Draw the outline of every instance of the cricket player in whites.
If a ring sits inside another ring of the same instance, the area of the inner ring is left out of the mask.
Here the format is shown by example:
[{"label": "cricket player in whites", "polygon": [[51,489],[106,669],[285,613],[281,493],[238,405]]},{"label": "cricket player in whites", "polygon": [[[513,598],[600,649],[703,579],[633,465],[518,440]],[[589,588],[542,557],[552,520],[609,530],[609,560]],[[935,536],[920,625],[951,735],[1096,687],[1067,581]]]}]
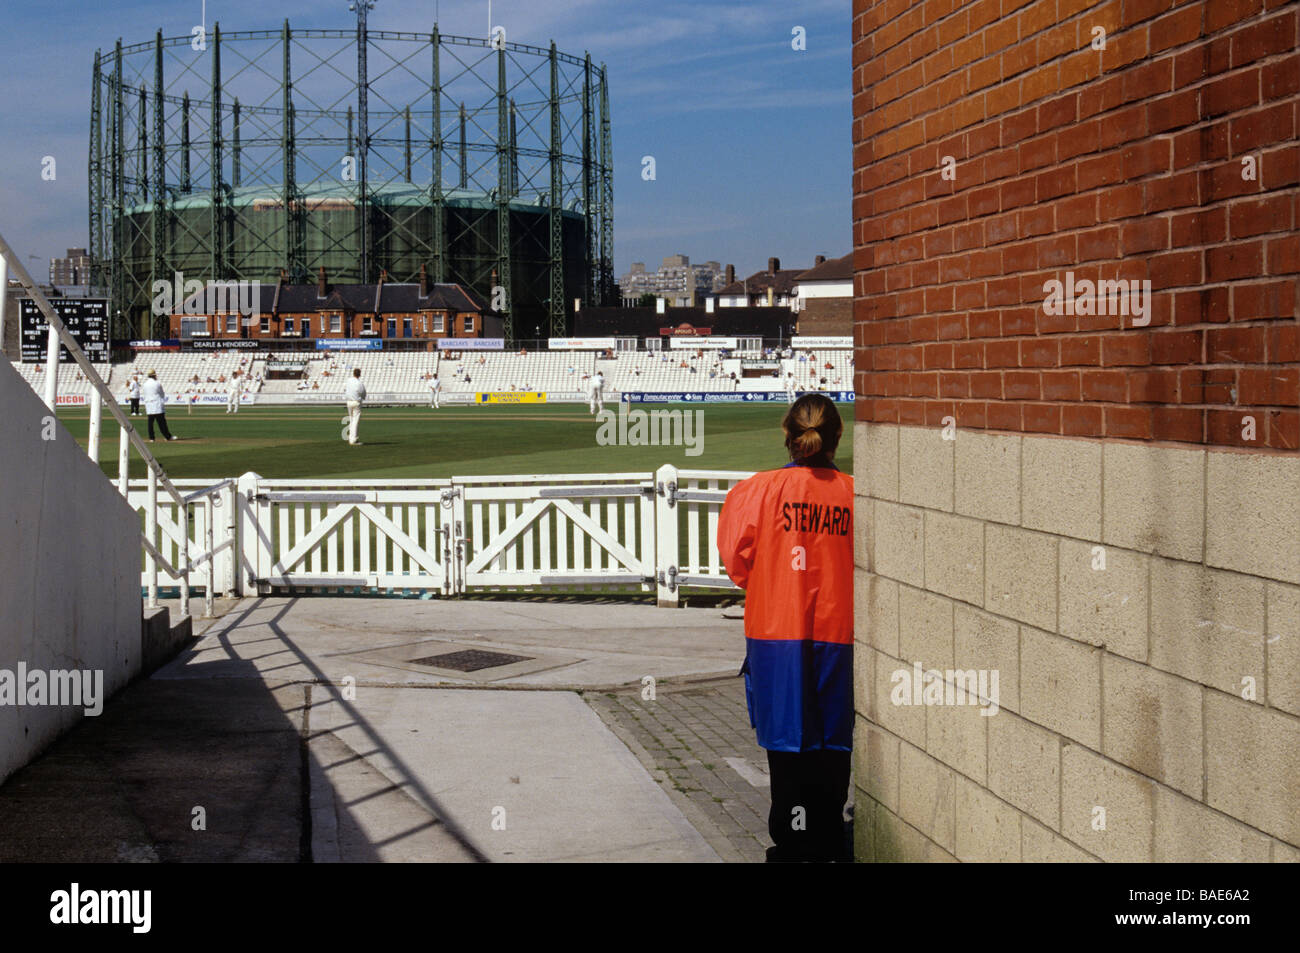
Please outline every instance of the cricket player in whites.
[{"label": "cricket player in whites", "polygon": [[238,413],[244,382],[239,370],[235,370],[232,374],[228,387],[226,412],[227,414]]},{"label": "cricket player in whites", "polygon": [[441,383],[435,373],[432,377],[429,383],[429,388],[431,391],[431,406],[434,410],[440,408],[440,401]]},{"label": "cricket player in whites", "polygon": [[353,377],[346,383],[345,394],[347,413],[342,422],[347,425],[342,437],[351,445],[358,445],[357,436],[362,404],[366,396],[366,388],[360,379],[361,369],[356,367],[353,371]]},{"label": "cricket player in whites", "polygon": [[784,384],[788,404],[793,404],[796,398],[796,390],[797,386],[792,372],[787,372]]},{"label": "cricket player in whites", "polygon": [[603,410],[603,396],[604,378],[601,372],[598,370],[589,382],[590,408],[590,413],[594,415]]}]

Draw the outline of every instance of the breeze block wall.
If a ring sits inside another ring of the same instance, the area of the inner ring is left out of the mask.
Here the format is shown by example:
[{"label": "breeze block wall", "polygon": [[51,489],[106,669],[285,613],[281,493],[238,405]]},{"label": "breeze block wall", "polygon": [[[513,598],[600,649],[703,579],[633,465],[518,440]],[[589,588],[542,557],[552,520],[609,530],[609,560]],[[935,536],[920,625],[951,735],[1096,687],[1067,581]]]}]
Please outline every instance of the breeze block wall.
[{"label": "breeze block wall", "polygon": [[[1300,3],[1275,0],[855,0],[853,25],[857,555],[856,752],[857,853],[862,861],[1300,861],[1300,271]],[[1132,294],[1088,295],[1089,283],[1123,281]],[[954,689],[979,684],[973,705]]]}]

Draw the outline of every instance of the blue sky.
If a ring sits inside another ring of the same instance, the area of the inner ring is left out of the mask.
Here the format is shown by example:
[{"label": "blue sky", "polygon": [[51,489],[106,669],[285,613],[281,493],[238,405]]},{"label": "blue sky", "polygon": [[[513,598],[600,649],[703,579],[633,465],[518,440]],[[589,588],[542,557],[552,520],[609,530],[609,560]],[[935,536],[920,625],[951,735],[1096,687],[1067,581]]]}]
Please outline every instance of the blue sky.
[{"label": "blue sky", "polygon": [[[851,248],[850,3],[846,0],[715,2],[711,0],[494,0],[491,19],[506,28],[509,41],[545,46],[554,38],[560,50],[608,64],[615,159],[615,268],[619,275],[636,259],[655,267],[663,256],[678,253],[735,264],[740,275],[759,270],[773,254],[786,266],[811,265],[813,254],[842,255]],[[99,4],[52,0],[40,5],[7,4],[0,148],[0,228],[38,276],[44,280],[50,256],[87,243],[86,180],[90,74],[95,49],[109,50],[119,35],[126,44],[150,40],[158,27],[168,36],[186,35],[204,14],[201,0]],[[345,28],[355,22],[344,1],[208,0],[206,22],[220,21],[223,30],[276,29],[286,16],[294,28]],[[371,28],[428,31],[436,13],[443,32],[485,36],[488,23],[487,0],[380,0],[370,15]],[[56,157],[57,180],[41,180],[41,158]],[[655,156],[656,180],[641,179],[641,158]],[[791,30],[805,28],[807,50],[791,49]]]}]

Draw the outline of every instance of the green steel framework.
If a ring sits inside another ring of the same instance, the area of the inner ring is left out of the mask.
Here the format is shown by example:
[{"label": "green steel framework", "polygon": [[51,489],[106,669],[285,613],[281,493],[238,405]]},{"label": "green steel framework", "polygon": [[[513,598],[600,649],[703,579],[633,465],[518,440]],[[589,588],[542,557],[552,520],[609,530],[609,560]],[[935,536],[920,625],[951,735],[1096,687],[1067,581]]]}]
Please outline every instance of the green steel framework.
[{"label": "green steel framework", "polygon": [[[460,281],[490,300],[503,289],[507,338],[567,334],[573,299],[597,305],[618,301],[613,276],[613,161],[606,67],[556,50],[447,34],[369,30],[361,1],[354,30],[261,30],[166,38],[158,31],[153,40],[94,54],[89,143],[89,237],[94,284],[108,287],[120,319],[115,337],[163,331],[147,324],[156,279],[276,280],[282,270],[292,281],[310,282],[322,266],[334,282],[415,281],[424,265],[432,281]],[[355,52],[353,71],[339,66]]]}]

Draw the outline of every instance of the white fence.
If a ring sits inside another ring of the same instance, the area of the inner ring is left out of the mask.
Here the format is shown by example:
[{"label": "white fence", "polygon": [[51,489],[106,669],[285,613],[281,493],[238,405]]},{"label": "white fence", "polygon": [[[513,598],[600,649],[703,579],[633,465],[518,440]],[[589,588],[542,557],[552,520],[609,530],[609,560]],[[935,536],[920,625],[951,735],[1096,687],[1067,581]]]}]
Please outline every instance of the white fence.
[{"label": "white fence", "polygon": [[[680,469],[666,465],[655,472],[450,478],[429,480],[268,480],[253,474],[213,484],[208,481],[178,481],[187,512],[170,500],[158,502],[154,527],[145,526],[146,541],[162,561],[146,559],[143,584],[151,590],[180,581],[174,567],[187,564],[201,572],[191,585],[236,595],[265,593],[278,589],[311,592],[357,589],[454,596],[472,592],[517,591],[655,592],[661,605],[677,605],[682,588],[732,590],[716,548],[717,519],[727,490],[750,473]],[[147,515],[149,495],[146,481],[132,483],[128,499]],[[182,554],[181,539],[189,533],[189,553]]]}]

